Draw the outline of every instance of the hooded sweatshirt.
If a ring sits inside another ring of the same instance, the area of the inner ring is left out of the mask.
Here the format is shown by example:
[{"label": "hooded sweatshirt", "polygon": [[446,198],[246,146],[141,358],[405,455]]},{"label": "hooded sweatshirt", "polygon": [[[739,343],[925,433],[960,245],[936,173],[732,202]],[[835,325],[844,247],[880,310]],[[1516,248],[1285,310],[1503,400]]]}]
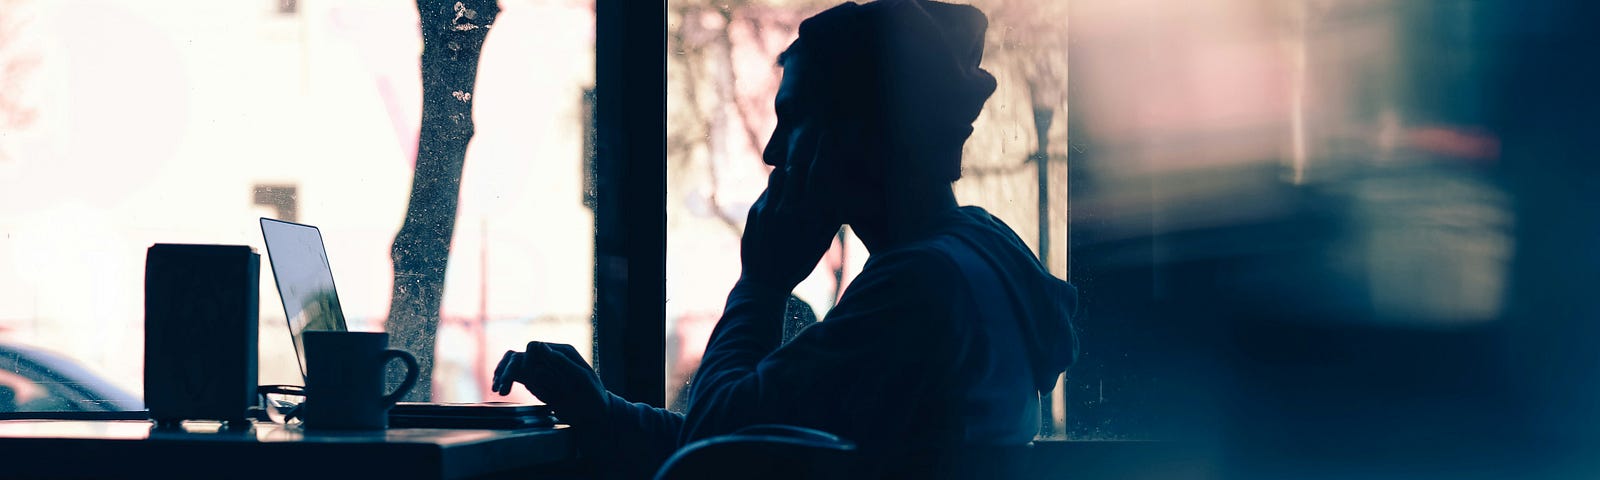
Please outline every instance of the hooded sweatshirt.
[{"label": "hooded sweatshirt", "polygon": [[620,463],[640,466],[640,473],[651,472],[679,445],[759,424],[787,424],[825,431],[855,442],[865,458],[881,463],[977,448],[1028,445],[1040,426],[1039,392],[1049,390],[1076,355],[1077,341],[1070,321],[1078,298],[1073,286],[1051,275],[1010,228],[977,206],[952,210],[932,233],[889,251],[875,252],[824,321],[811,326],[780,346],[786,293],[740,283],[733,290],[689,389],[689,412],[684,416],[611,397],[608,450],[628,458]]}]

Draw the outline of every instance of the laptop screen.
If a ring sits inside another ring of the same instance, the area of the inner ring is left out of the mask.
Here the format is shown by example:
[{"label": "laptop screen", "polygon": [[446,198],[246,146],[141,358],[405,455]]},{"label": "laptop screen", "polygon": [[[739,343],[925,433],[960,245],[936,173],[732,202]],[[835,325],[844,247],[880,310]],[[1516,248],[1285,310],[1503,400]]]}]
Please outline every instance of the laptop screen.
[{"label": "laptop screen", "polygon": [[321,235],[316,227],[266,218],[261,218],[261,227],[270,262],[292,337],[302,377],[305,373],[305,354],[302,345],[302,332],[313,330],[343,331],[347,329]]}]

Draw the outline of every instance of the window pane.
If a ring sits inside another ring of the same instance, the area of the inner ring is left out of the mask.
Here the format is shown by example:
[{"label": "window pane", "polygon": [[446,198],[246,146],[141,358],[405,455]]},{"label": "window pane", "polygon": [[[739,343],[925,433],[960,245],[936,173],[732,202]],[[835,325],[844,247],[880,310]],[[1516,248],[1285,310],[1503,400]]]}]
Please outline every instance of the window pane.
[{"label": "window pane", "polygon": [[[256,217],[282,218],[320,226],[348,325],[355,330],[384,330],[393,291],[391,248],[408,208],[424,97],[418,61],[422,43],[415,1],[253,2],[94,0],[59,2],[21,0],[0,3],[0,117],[0,345],[17,347],[5,365],[45,356],[83,367],[95,377],[77,382],[141,398],[143,253],[152,243],[215,243],[252,245],[263,257],[260,298],[260,382],[302,384]],[[465,157],[438,328],[434,400],[473,401],[489,399],[488,376],[502,353],[533,339],[571,343],[587,355],[591,350],[593,215],[584,202],[585,92],[593,82],[593,12],[585,2],[503,0],[481,54],[475,89],[451,93],[455,101],[469,102],[476,131]],[[12,388],[19,409],[72,409],[31,400],[38,389],[19,379]]]},{"label": "window pane", "polygon": [[[782,72],[775,64],[777,56],[795,39],[800,21],[838,3],[799,0],[727,5],[689,0],[669,1],[668,102],[669,106],[668,403],[683,408],[677,397],[692,374],[739,271],[739,240],[748,209],[765,187],[768,168],[760,158],[776,120],[772,104]],[[954,186],[960,204],[981,206],[1011,226],[1037,254],[1042,251],[1052,272],[1066,278],[1066,152],[1065,92],[1066,70],[1064,9],[1055,2],[975,2],[991,19],[983,65],[1000,84],[974,125],[975,131],[965,146],[963,176]],[[822,319],[866,262],[869,253],[847,227],[813,274],[794,291]],[[1058,430],[1061,407],[1047,403],[1045,415],[1047,432]]]},{"label": "window pane", "polygon": [[[740,273],[739,242],[748,209],[765,188],[768,169],[760,155],[777,120],[771,104],[782,72],[774,65],[777,55],[794,39],[799,21],[831,4],[801,1],[732,5],[694,0],[668,1],[668,118],[667,371],[667,397],[669,408],[684,409],[680,394],[697,367],[710,333],[721,314],[727,294]],[[794,293],[823,317],[846,281],[864,260],[864,248],[849,248],[849,235],[842,236],[845,246],[832,249],[818,268]]]}]

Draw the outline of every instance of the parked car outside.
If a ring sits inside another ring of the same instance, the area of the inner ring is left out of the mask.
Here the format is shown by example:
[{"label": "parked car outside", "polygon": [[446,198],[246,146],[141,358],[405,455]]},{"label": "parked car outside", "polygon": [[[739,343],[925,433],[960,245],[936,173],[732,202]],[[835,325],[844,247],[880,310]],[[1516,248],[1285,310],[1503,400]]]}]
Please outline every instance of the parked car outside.
[{"label": "parked car outside", "polygon": [[34,412],[132,412],[146,409],[142,398],[117,386],[78,362],[63,355],[38,348],[0,341],[0,418],[24,416]]}]

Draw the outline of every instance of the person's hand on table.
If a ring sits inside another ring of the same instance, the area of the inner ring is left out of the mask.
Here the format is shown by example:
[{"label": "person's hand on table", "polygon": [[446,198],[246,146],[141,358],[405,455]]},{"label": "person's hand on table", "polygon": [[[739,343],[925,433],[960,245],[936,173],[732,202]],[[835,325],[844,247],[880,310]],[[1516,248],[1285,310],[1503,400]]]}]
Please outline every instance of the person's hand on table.
[{"label": "person's hand on table", "polygon": [[597,374],[571,345],[533,341],[528,343],[524,352],[507,351],[496,368],[492,383],[493,389],[502,396],[510,393],[514,383],[522,383],[527,390],[546,403],[563,422],[576,426],[596,424],[604,420],[607,393]]}]

